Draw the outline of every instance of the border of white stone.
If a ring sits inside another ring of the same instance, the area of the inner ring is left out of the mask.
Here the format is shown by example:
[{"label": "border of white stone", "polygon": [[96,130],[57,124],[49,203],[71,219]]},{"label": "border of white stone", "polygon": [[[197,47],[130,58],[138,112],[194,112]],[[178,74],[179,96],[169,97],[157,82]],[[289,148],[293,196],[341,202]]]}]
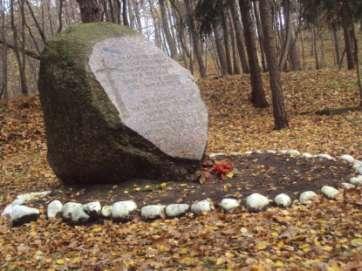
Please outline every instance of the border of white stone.
[{"label": "border of white stone", "polygon": [[[175,209],[177,212],[167,214],[167,217],[175,217],[185,214],[189,210],[195,214],[204,214],[210,212],[215,209],[213,202],[209,199],[203,199],[205,200],[195,201],[191,206],[187,204],[170,204],[167,206],[161,204],[153,205],[146,205],[141,208],[141,216],[147,220],[166,217],[166,207]],[[42,192],[35,192],[18,195],[14,201],[6,206],[1,215],[9,217],[14,207],[21,206],[26,202],[36,200],[49,194],[52,191],[44,191]],[[351,155],[345,154],[338,157],[340,159],[352,163],[354,168],[359,175],[351,178],[349,183],[340,183],[344,189],[351,189],[356,187],[356,185],[362,185],[362,161],[356,160]],[[246,198],[245,203],[249,210],[258,211],[263,209],[272,201],[259,193],[253,193]],[[315,155],[308,153],[302,153],[293,149],[287,149],[283,150],[266,150],[264,153],[276,154],[278,153],[287,154],[293,157],[301,156],[305,158],[318,158],[332,160],[337,160],[328,154],[319,154]],[[219,206],[226,211],[233,210],[240,206],[240,200],[233,198],[225,198],[220,201]],[[292,202],[291,198],[286,193],[281,193],[274,198],[274,202],[279,206],[286,207],[290,206]],[[299,201],[304,204],[311,202],[319,196],[313,191],[305,191],[299,194]],[[322,194],[331,199],[336,198],[339,193],[337,189],[331,186],[326,185],[321,188]],[[253,153],[263,153],[261,150],[253,150],[243,153],[238,152],[224,153],[210,153],[208,157],[213,158],[218,156],[235,155],[249,155]],[[102,215],[105,219],[113,216],[112,212],[113,206],[107,205],[100,209],[97,203],[97,209],[97,213]],[[128,215],[137,209],[137,205],[133,200],[123,202],[132,202],[132,208],[126,213]],[[83,207],[82,210],[85,211],[87,205],[100,202],[92,202],[87,204],[73,203]],[[37,210],[37,209],[24,206],[24,207]],[[147,209],[150,213],[146,214]]]},{"label": "border of white stone", "polygon": [[195,201],[191,206],[191,212],[195,214],[205,214],[214,210],[214,205],[211,199],[208,198],[203,200],[197,201]]},{"label": "border of white stone", "polygon": [[340,159],[350,163],[354,163],[355,160],[353,156],[347,154],[343,154],[345,155],[342,155],[339,157]]},{"label": "border of white stone", "polygon": [[142,207],[141,210],[141,215],[143,219],[147,220],[151,220],[159,218],[165,218],[165,205],[159,204],[155,204],[151,205],[147,205]]},{"label": "border of white stone", "polygon": [[303,204],[308,204],[312,202],[313,201],[318,198],[318,195],[313,191],[305,191],[301,193],[299,197],[299,202]]},{"label": "border of white stone", "polygon": [[292,203],[292,201],[290,197],[290,196],[285,193],[281,193],[277,195],[276,195],[274,199],[274,201],[276,204],[277,205],[285,208],[289,207]]},{"label": "border of white stone", "polygon": [[229,212],[233,211],[234,210],[240,206],[240,200],[239,200],[235,198],[224,198],[220,201],[219,205],[224,211]]},{"label": "border of white stone", "polygon": [[358,175],[360,176],[357,176],[350,178],[350,183],[353,185],[357,186],[361,186],[362,184],[362,175]]},{"label": "border of white stone", "polygon": [[166,216],[170,218],[178,217],[186,214],[190,208],[190,205],[188,204],[170,204],[166,206],[165,211]]},{"label": "border of white stone", "polygon": [[268,206],[271,201],[270,199],[265,196],[258,193],[254,193],[248,196],[247,196],[245,201],[246,205],[247,208],[253,211],[258,211],[262,210]]},{"label": "border of white stone", "polygon": [[332,187],[333,186],[324,185],[321,189],[322,194],[328,198],[330,199],[334,199],[338,196],[339,192],[336,188]]},{"label": "border of white stone", "polygon": [[57,217],[57,216],[61,215],[63,206],[62,202],[61,202],[58,200],[54,200],[50,202],[47,207],[47,215],[48,219],[52,219]]}]

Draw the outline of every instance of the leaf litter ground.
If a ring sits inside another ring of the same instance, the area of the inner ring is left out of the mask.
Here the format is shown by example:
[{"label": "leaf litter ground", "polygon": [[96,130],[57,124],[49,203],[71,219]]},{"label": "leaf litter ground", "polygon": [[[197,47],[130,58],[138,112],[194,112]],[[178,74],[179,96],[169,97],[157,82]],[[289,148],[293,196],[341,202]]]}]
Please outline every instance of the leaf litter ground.
[{"label": "leaf litter ground", "polygon": [[[206,216],[149,222],[135,221],[123,224],[108,222],[86,226],[69,226],[59,221],[53,222],[47,221],[44,215],[36,222],[17,228],[9,228],[4,220],[0,220],[0,269],[5,270],[125,270],[129,269],[150,270],[270,270],[274,269],[305,270],[358,270],[362,265],[362,236],[361,189],[349,190],[340,198],[334,201],[323,199],[309,206],[297,205],[285,211],[274,207],[260,213],[250,213],[240,210],[231,214],[216,212]],[[350,107],[357,104],[358,98],[352,72],[323,71],[290,73],[283,75],[287,106],[291,121],[291,130],[273,131],[273,122],[270,109],[260,110],[252,108],[248,100],[249,85],[247,76],[200,81],[200,87],[209,107],[210,129],[208,152],[243,152],[250,149],[282,149],[291,148],[314,153],[329,153],[333,155],[350,154],[357,158],[362,159],[362,113],[357,111],[333,116],[320,116],[312,113],[327,107]],[[285,156],[255,154],[249,157],[237,158],[232,161],[238,170],[235,175],[222,181],[215,179],[203,184],[180,184],[176,188],[170,180],[158,184],[123,187],[113,186],[114,192],[105,197],[110,201],[123,197],[124,191],[128,189],[128,194],[125,198],[133,197],[154,203],[157,195],[173,195],[174,199],[191,200],[202,195],[217,199],[225,194],[240,196],[256,191],[272,195],[279,189],[292,192],[299,190],[307,181],[310,188],[316,189],[325,184],[332,184],[347,180],[353,172],[344,162],[322,161],[318,160],[313,163],[302,158],[294,159]],[[61,191],[62,186],[52,173],[46,161],[46,149],[42,119],[38,98],[34,97],[14,100],[0,106],[0,141],[1,173],[0,209],[19,193],[52,189]],[[91,193],[75,188],[74,194],[65,189],[59,198],[88,199]]]}]

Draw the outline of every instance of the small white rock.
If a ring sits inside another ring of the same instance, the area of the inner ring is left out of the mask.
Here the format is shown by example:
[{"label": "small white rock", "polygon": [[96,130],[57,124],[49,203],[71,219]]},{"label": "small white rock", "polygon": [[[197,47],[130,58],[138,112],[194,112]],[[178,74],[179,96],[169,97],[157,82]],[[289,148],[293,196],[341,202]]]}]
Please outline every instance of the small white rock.
[{"label": "small white rock", "polygon": [[287,154],[293,157],[299,156],[300,154],[300,152],[294,149],[289,149],[291,150],[287,150]]},{"label": "small white rock", "polygon": [[159,218],[164,218],[165,216],[165,206],[160,204],[155,204],[157,205],[147,205],[141,208],[141,215],[145,220],[149,220]]},{"label": "small white rock", "polygon": [[358,175],[360,176],[353,177],[350,179],[350,183],[356,186],[358,186],[362,185],[362,175]]},{"label": "small white rock", "polygon": [[339,191],[335,188],[331,186],[325,185],[321,188],[322,195],[323,193],[327,198],[334,199],[336,198],[339,193]]},{"label": "small white rock", "polygon": [[306,191],[302,193],[301,192],[299,199],[299,200],[302,204],[306,204],[311,202],[312,201],[319,196],[313,191]]},{"label": "small white rock", "polygon": [[355,170],[358,174],[362,175],[362,162],[358,160],[356,160],[355,159],[354,164],[353,166]]},{"label": "small white rock", "polygon": [[333,160],[337,160],[335,158],[328,154],[318,154],[317,157],[324,159]]},{"label": "small white rock", "polygon": [[98,217],[100,215],[102,207],[99,201],[93,201],[95,202],[91,202],[84,204],[83,203],[83,208],[86,213],[92,217]]},{"label": "small white rock", "polygon": [[267,150],[266,153],[272,154],[276,154],[278,152],[275,150]]},{"label": "small white rock", "polygon": [[231,211],[239,207],[240,205],[240,201],[234,198],[223,198],[219,204],[219,205],[223,210],[227,211]]},{"label": "small white rock", "polygon": [[251,210],[258,211],[264,209],[270,202],[270,200],[266,197],[258,193],[253,193],[246,198],[246,204],[247,208]]},{"label": "small white rock", "polygon": [[309,159],[314,157],[315,156],[309,153],[306,152],[302,154],[302,157]]},{"label": "small white rock", "polygon": [[212,211],[214,208],[213,202],[209,199],[205,199],[203,200],[194,202],[191,206],[191,211],[195,214],[204,214]]},{"label": "small white rock", "polygon": [[282,194],[279,194],[274,198],[274,202],[279,206],[286,207],[290,206],[292,202],[291,198],[289,197],[290,196],[284,193],[280,193]]},{"label": "small white rock", "polygon": [[210,153],[209,156],[210,158],[214,158],[218,156],[222,156],[226,154],[224,153]]},{"label": "small white rock", "polygon": [[49,219],[53,219],[54,218],[62,213],[63,204],[58,200],[54,200],[50,202],[47,207],[47,216]]},{"label": "small white rock", "polygon": [[181,216],[185,214],[189,209],[190,208],[189,204],[169,204],[165,209],[166,216],[171,218]]},{"label": "small white rock", "polygon": [[281,149],[283,150],[279,150],[279,153],[283,154],[287,154],[289,150],[287,149]]},{"label": "small white rock", "polygon": [[350,183],[342,182],[344,183],[341,183],[342,188],[346,189],[349,190],[347,189],[352,189],[356,187],[354,184]]},{"label": "small white rock", "polygon": [[14,205],[11,209],[11,210],[8,216],[13,227],[14,226],[18,226],[25,223],[36,220],[39,217],[40,213],[38,209],[29,207],[24,205]]},{"label": "small white rock", "polygon": [[20,204],[28,203],[28,202],[42,198],[46,196],[52,192],[50,191],[45,191],[41,192],[34,192],[22,194],[18,195],[16,199],[17,200],[21,203]]},{"label": "small white rock", "polygon": [[250,155],[254,152],[250,151],[247,151],[243,154],[248,155]]},{"label": "small white rock", "polygon": [[65,203],[62,209],[62,216],[65,220],[70,222],[73,223],[82,223],[87,222],[90,218],[90,216],[84,211],[83,206],[82,204],[74,202],[68,202],[66,203]]},{"label": "small white rock", "polygon": [[9,217],[10,213],[11,213],[12,209],[15,205],[11,204],[8,204],[4,209],[1,215],[1,216],[5,217]]},{"label": "small white rock", "polygon": [[341,155],[340,158],[341,159],[350,163],[354,163],[355,158],[354,160],[353,156],[346,154],[343,155]]},{"label": "small white rock", "polygon": [[115,202],[112,206],[112,218],[115,219],[127,219],[130,217],[131,213],[135,211],[137,208],[137,204],[132,200],[126,200],[128,201],[123,201]]},{"label": "small white rock", "polygon": [[101,215],[105,218],[110,218],[112,215],[112,206],[108,205],[106,205],[102,207],[101,211]]}]

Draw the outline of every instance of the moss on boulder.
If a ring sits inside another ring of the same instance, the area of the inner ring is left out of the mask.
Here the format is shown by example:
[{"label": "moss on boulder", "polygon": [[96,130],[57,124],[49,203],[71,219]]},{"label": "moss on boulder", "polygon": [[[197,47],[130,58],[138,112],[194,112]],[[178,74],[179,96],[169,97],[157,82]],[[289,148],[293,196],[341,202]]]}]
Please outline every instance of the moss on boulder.
[{"label": "moss on boulder", "polygon": [[48,148],[48,160],[56,175],[66,183],[86,184],[91,183],[119,182],[131,178],[148,178],[157,179],[166,178],[183,179],[198,168],[199,161],[172,158],[161,151],[150,142],[122,124],[118,112],[89,68],[88,63],[93,46],[98,42],[108,38],[139,34],[125,27],[108,23],[91,23],[77,25],[69,28],[49,42],[41,57],[39,80],[40,99],[44,113]]}]

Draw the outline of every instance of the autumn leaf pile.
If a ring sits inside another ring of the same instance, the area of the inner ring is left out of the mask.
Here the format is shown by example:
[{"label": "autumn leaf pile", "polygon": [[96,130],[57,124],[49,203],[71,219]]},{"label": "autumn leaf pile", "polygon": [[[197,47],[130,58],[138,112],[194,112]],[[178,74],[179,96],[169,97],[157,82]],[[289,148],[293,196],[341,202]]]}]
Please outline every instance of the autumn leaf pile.
[{"label": "autumn leaf pile", "polygon": [[[240,210],[232,214],[224,214],[219,211],[206,216],[149,222],[135,221],[123,224],[106,221],[102,224],[86,226],[69,226],[59,221],[49,222],[43,214],[38,221],[16,228],[10,228],[4,219],[0,219],[0,270],[287,270],[359,270],[362,266],[362,190],[351,190],[335,201],[322,199],[308,207],[298,205],[286,210],[271,208],[261,213],[250,213]],[[353,107],[359,103],[354,73],[341,71],[323,70],[283,74],[283,79],[287,106],[291,126],[290,130],[274,131],[271,109],[253,109],[248,99],[250,89],[248,76],[203,80],[199,84],[208,106],[210,123],[208,152],[243,151],[254,149],[279,149],[292,148],[313,153],[329,153],[333,155],[350,154],[362,160],[362,112],[353,111],[331,116],[322,116],[312,113],[325,108]],[[0,205],[1,209],[19,193],[56,188],[59,184],[46,162],[46,146],[41,112],[38,97],[16,99],[0,105]],[[227,171],[226,167],[219,167],[219,171]],[[267,77],[265,83],[268,94]]]}]

